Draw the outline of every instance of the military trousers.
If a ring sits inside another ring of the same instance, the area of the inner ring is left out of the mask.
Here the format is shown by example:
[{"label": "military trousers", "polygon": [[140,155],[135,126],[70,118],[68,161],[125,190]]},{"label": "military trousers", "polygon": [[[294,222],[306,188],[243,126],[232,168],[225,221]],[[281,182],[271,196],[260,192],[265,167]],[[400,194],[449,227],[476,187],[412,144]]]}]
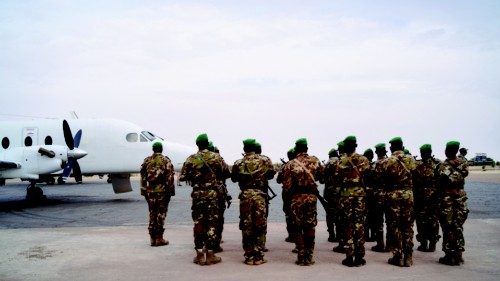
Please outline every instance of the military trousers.
[{"label": "military trousers", "polygon": [[215,243],[215,247],[219,247],[221,242],[223,230],[224,228],[224,215],[226,208],[225,194],[219,194],[218,197],[218,206],[219,208],[217,230],[217,237]]},{"label": "military trousers", "polygon": [[165,192],[147,192],[146,199],[148,204],[149,214],[149,223],[148,227],[150,235],[162,235],[164,231],[164,224],[166,217],[168,206],[170,200],[170,196]]},{"label": "military trousers", "polygon": [[340,219],[339,201],[340,195],[340,187],[325,187],[324,194],[324,199],[328,202],[328,206],[326,209],[326,220],[328,232],[331,238],[336,232],[336,236],[339,241],[341,236],[342,236],[339,223]]},{"label": "military trousers", "polygon": [[410,254],[413,252],[413,237],[414,233],[413,228],[414,221],[413,212],[414,203],[413,192],[411,189],[395,189],[397,190],[387,191],[386,204],[386,211],[387,229],[388,235],[387,242],[389,250],[395,255]]},{"label": "military trousers", "polygon": [[203,249],[204,247],[208,250],[214,250],[217,240],[217,229],[219,225],[219,203],[216,190],[205,190],[193,191],[191,195],[192,199],[192,217],[194,225],[193,229],[195,249]]},{"label": "military trousers", "polygon": [[366,195],[365,202],[366,208],[365,215],[366,213],[365,228],[365,237],[368,238],[373,238],[375,237],[375,233],[379,230],[377,229],[376,214],[376,202],[375,193],[373,189],[371,188],[367,188],[366,191]]},{"label": "military trousers", "polygon": [[465,242],[463,232],[463,226],[468,216],[469,211],[467,207],[467,195],[464,189],[449,191],[444,191],[440,201],[441,205],[440,221],[443,235],[443,241],[442,248],[444,252],[463,252],[464,250]]},{"label": "military trousers", "polygon": [[421,188],[414,191],[415,195],[415,218],[417,229],[417,233],[416,237],[417,241],[422,242],[426,241],[437,242],[439,239],[439,200],[437,190],[434,188]]},{"label": "military trousers", "polygon": [[376,189],[375,191],[374,189],[374,196],[375,202],[373,210],[372,209],[373,228],[376,232],[383,236],[384,230],[384,217],[386,206],[386,193],[384,190],[380,189]]},{"label": "military trousers", "polygon": [[312,194],[293,194],[291,201],[291,210],[293,221],[295,237],[295,242],[299,257],[300,256],[312,256],[315,244],[315,228],[317,224],[317,197]]},{"label": "military trousers", "polygon": [[255,258],[259,259],[263,257],[263,252],[265,241],[267,225],[267,220],[266,216],[267,210],[267,194],[260,190],[256,189],[246,189],[241,192],[239,196],[240,202],[240,218],[239,227],[242,232],[242,244],[245,258]]},{"label": "military trousers", "polygon": [[364,248],[365,241],[364,228],[366,211],[365,213],[365,196],[347,196],[341,195],[339,204],[342,216],[343,230],[343,243],[347,256],[354,256],[354,255],[362,257],[365,255],[365,246]]}]

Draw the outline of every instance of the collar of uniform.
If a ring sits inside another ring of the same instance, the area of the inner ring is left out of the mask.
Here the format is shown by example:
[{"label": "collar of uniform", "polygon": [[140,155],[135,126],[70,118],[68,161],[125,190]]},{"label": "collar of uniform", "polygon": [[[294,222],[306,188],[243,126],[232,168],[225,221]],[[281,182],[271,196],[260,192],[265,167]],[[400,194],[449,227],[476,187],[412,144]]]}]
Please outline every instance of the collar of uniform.
[{"label": "collar of uniform", "polygon": [[245,153],[245,156],[255,155],[257,153],[253,152],[249,152]]},{"label": "collar of uniform", "polygon": [[307,152],[302,152],[298,154],[297,153],[296,157],[303,156],[307,156],[308,155]]},{"label": "collar of uniform", "polygon": [[393,152],[392,155],[397,156],[403,154],[404,156],[404,151],[403,150],[400,150]]},{"label": "collar of uniform", "polygon": [[207,149],[202,149],[204,150],[199,150],[199,152],[206,152],[210,150]]}]

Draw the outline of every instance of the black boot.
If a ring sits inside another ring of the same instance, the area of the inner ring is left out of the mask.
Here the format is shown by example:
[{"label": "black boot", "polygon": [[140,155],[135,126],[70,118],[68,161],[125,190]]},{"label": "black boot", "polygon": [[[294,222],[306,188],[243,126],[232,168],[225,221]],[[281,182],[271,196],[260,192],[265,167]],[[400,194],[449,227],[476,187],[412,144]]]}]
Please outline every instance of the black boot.
[{"label": "black boot", "polygon": [[455,264],[454,262],[455,265],[460,265],[464,263],[464,259],[463,258],[462,253],[461,251],[456,251],[458,252],[455,252],[454,260]]},{"label": "black boot", "polygon": [[354,265],[357,267],[362,266],[366,264],[366,260],[364,259],[364,255],[357,255],[355,256]]},{"label": "black boot", "polygon": [[431,240],[430,242],[429,240],[429,245],[427,251],[428,252],[435,252],[436,248],[436,242],[438,241]]},{"label": "black boot", "polygon": [[389,264],[402,267],[404,265],[403,260],[401,253],[395,253],[392,258],[389,258],[388,262]]},{"label": "black boot", "polygon": [[355,265],[354,262],[353,256],[346,256],[346,257],[342,262],[342,264],[349,267],[353,267]]},{"label": "black boot", "polygon": [[343,245],[344,244],[339,243],[339,245],[333,248],[333,251],[339,253],[345,253],[345,249]]},{"label": "black boot", "polygon": [[417,250],[424,252],[428,252],[428,242],[427,240],[423,240],[421,241],[420,242],[420,246],[417,247]]},{"label": "black boot", "polygon": [[377,232],[376,237],[377,244],[371,248],[373,250],[371,251],[380,252],[386,252],[384,242],[383,232]]},{"label": "black boot", "polygon": [[445,256],[440,258],[439,259],[439,263],[452,266],[455,265],[455,261],[454,254],[453,252],[445,252]]}]

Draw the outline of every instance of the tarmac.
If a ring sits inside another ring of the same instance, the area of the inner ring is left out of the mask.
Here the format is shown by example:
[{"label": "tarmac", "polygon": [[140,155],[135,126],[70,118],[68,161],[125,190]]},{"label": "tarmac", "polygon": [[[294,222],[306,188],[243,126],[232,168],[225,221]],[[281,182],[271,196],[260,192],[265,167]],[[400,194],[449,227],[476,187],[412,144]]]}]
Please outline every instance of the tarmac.
[{"label": "tarmac", "polygon": [[[191,263],[194,256],[192,229],[190,220],[188,188],[180,188],[170,204],[165,235],[171,245],[160,247],[150,247],[147,231],[147,205],[139,195],[134,181],[134,192],[121,195],[112,194],[111,187],[96,179],[87,184],[46,187],[45,192],[50,199],[46,205],[33,207],[22,204],[24,185],[17,183],[0,188],[0,280],[404,280],[500,280],[500,271],[498,260],[500,248],[500,221],[497,202],[500,190],[498,183],[487,183],[480,185],[469,183],[471,202],[471,214],[476,213],[465,224],[466,251],[464,255],[465,264],[461,266],[444,266],[436,261],[444,254],[439,249],[433,253],[414,252],[414,267],[400,268],[387,264],[390,253],[377,253],[370,250],[373,242],[366,243],[366,266],[351,269],[340,264],[344,256],[330,250],[337,244],[327,242],[327,233],[323,214],[320,208],[316,239],[315,264],[309,267],[298,266],[294,263],[297,254],[290,253],[294,245],[283,241],[286,235],[278,197],[272,205],[266,245],[270,250],[266,255],[268,263],[258,266],[248,266],[243,263],[243,252],[241,246],[241,233],[238,229],[237,220],[238,208],[231,207],[227,212],[228,216],[223,235],[222,263],[210,266],[201,266]],[[491,200],[482,199],[471,188],[482,190]]]}]

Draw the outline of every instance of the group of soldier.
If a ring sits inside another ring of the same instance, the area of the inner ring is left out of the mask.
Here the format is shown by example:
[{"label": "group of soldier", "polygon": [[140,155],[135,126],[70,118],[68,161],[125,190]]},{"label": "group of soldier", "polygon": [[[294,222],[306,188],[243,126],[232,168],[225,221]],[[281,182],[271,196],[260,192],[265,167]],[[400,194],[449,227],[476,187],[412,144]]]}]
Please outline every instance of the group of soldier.
[{"label": "group of soldier", "polygon": [[[468,173],[467,161],[463,155],[457,156],[460,145],[456,140],[446,143],[446,161],[439,161],[433,157],[431,144],[425,144],[420,147],[421,160],[417,160],[404,149],[402,138],[398,137],[389,140],[391,155],[387,156],[386,146],[382,143],[375,146],[377,160],[373,162],[373,152],[370,148],[362,155],[356,153],[357,141],[355,136],[348,136],[329,152],[329,161],[323,165],[317,157],[309,155],[307,140],[303,138],[296,140],[294,148],[288,151],[289,161],[283,163],[277,174],[277,182],[282,184],[283,210],[285,214],[288,236],[285,240],[296,244],[292,252],[297,253],[296,264],[306,266],[314,264],[315,229],[317,222],[317,200],[321,202],[326,211],[329,241],[340,243],[332,250],[346,254],[342,264],[349,267],[366,265],[364,241],[377,241],[372,251],[393,253],[387,263],[407,268],[413,264],[413,226],[416,219],[418,250],[425,252],[434,252],[439,238],[439,224],[442,230],[444,256],[438,262],[448,265],[459,265],[464,262],[462,255],[464,248],[463,225],[467,217],[466,194],[464,190],[464,180]],[[243,140],[243,157],[235,162],[230,169],[206,134],[200,134],[196,139],[198,152],[188,157],[182,168],[179,179],[188,183],[191,187],[193,229],[196,254],[192,262],[201,265],[209,265],[221,262],[221,258],[214,254],[223,250],[220,245],[224,221],[224,209],[232,202],[225,183],[228,178],[239,185],[240,218],[239,227],[242,233],[242,241],[245,265],[259,265],[265,263],[264,254],[266,250],[267,218],[269,211],[269,182],[277,172],[268,156],[261,155],[261,145],[254,139]],[[171,196],[175,195],[173,166],[168,158],[162,154],[162,144],[156,141],[153,145],[153,154],[145,159],[141,167],[141,193],[147,200],[150,212],[149,229],[152,246],[160,246],[169,244],[163,237],[166,213]],[[320,196],[317,182],[324,183],[324,195]],[[384,216],[387,230],[384,244]]]}]

